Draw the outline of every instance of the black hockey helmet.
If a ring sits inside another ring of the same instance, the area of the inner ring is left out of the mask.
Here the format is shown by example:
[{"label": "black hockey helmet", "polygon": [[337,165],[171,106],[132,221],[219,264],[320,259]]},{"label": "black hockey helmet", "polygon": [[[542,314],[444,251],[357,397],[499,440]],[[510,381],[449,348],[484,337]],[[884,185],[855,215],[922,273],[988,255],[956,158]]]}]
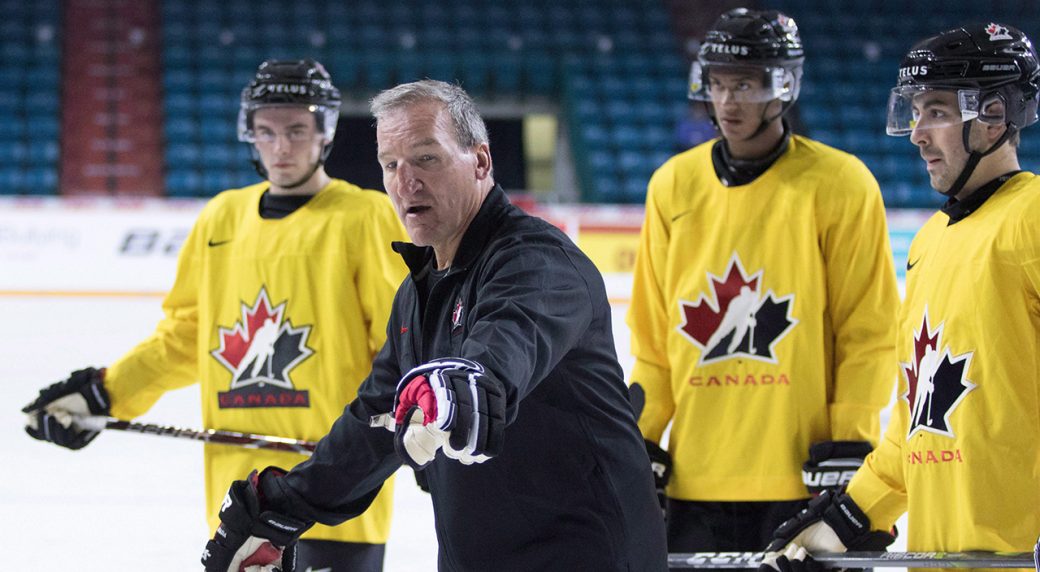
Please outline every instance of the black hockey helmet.
[{"label": "black hockey helmet", "polygon": [[[1037,122],[1037,104],[1040,91],[1040,67],[1034,47],[1024,33],[1010,26],[992,22],[984,24],[973,24],[950,30],[925,39],[914,45],[901,63],[897,85],[890,94],[886,130],[890,136],[908,135],[916,129],[941,127],[962,124],[962,141],[969,158],[957,178],[948,189],[936,189],[943,194],[953,197],[960,193],[981,160],[998,149],[1021,129]],[[923,123],[914,107],[914,99],[930,91],[955,92],[959,112],[948,118],[928,117],[928,123]],[[974,119],[992,125],[1005,124],[1007,128],[1002,135],[989,149],[982,151],[971,149],[970,136]]]},{"label": "black hockey helmet", "polygon": [[[255,110],[265,107],[306,107],[315,115],[317,127],[323,134],[326,141],[319,160],[311,171],[311,175],[324,163],[331,151],[339,116],[341,97],[340,91],[333,85],[330,76],[321,63],[311,59],[297,60],[268,60],[261,63],[254,77],[242,91],[237,131],[239,141],[256,144],[253,120]],[[268,175],[255,146],[251,146],[252,161],[258,174],[266,179]],[[304,183],[311,176],[309,175],[290,188]]]},{"label": "black hockey helmet", "polygon": [[316,115],[318,126],[329,141],[333,140],[341,102],[341,92],[333,85],[329,74],[319,62],[311,59],[298,60],[267,60],[260,64],[254,77],[241,93],[241,102],[238,123],[238,137],[240,141],[255,143],[252,121],[253,114],[258,108],[274,106],[298,106],[309,107]]},{"label": "black hockey helmet", "polygon": [[803,69],[804,51],[796,23],[793,19],[778,11],[773,10],[757,11],[739,7],[720,16],[707,33],[696,58],[691,67],[689,91],[689,98],[697,100],[710,101],[708,90],[710,69],[715,66],[755,68],[763,72],[765,91],[750,100],[769,101],[779,98],[784,104],[783,111],[790,107],[798,97]]},{"label": "black hockey helmet", "polygon": [[[1038,94],[1040,90],[1040,67],[1035,49],[1024,33],[1011,26],[991,22],[984,24],[974,24],[950,30],[925,39],[914,45],[901,63],[897,84],[890,94],[886,132],[890,135],[907,135],[918,125],[912,106],[914,96],[930,90],[952,91],[957,93],[961,115],[952,119],[957,123],[977,119],[992,124],[1006,123],[1011,131],[1017,131],[1036,122]],[[987,114],[987,106],[996,98],[1003,102],[1003,114]]]}]

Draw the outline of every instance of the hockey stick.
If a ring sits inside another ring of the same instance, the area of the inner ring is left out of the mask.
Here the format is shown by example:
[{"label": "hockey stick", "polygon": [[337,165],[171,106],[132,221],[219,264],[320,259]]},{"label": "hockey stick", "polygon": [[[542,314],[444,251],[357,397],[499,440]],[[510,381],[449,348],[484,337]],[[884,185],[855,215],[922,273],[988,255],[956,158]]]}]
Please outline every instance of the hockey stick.
[{"label": "hockey stick", "polygon": [[[887,567],[940,568],[1034,568],[1033,554],[1028,552],[974,552],[857,552],[812,554],[812,558],[826,568],[864,568]],[[758,568],[766,554],[761,552],[699,552],[695,553],[672,553],[667,556],[669,569],[725,569]]]},{"label": "hockey stick", "polygon": [[222,444],[238,446],[248,448],[286,451],[311,456],[316,446],[316,442],[280,437],[211,429],[196,430],[165,425],[139,423],[105,417],[87,417],[76,420],[76,424],[84,429],[97,430],[114,430]]}]

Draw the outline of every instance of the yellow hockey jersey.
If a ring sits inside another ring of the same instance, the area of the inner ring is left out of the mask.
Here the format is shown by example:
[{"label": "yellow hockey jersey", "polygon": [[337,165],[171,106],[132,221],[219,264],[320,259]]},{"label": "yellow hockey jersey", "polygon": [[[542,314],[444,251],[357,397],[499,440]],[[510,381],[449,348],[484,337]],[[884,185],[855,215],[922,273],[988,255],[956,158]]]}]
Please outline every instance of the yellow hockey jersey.
[{"label": "yellow hockey jersey", "polygon": [[938,212],[919,231],[909,248],[906,296],[898,317],[897,353],[900,371],[894,415],[882,441],[850,483],[849,492],[879,530],[889,527],[904,512],[908,512],[907,549],[925,551],[1030,551],[1040,530],[1040,223],[1040,177],[1021,172],[1006,182],[975,211],[951,225],[946,213]]},{"label": "yellow hockey jersey", "polygon": [[[312,440],[323,437],[368,374],[375,354],[382,347],[392,299],[407,270],[389,244],[406,237],[387,196],[335,179],[300,208],[283,219],[261,219],[258,203],[268,183],[223,192],[206,204],[179,254],[175,283],[163,302],[164,316],[153,335],[108,368],[105,384],[112,398],[112,415],[129,420],[147,411],[165,391],[199,382],[204,427]],[[270,464],[289,469],[306,457],[292,453],[207,444],[204,449],[208,524],[215,530],[219,506],[230,483]],[[388,481],[367,513],[336,528],[315,525],[303,538],[372,543],[386,543],[392,504],[392,482]]]},{"label": "yellow hockey jersey", "polygon": [[800,473],[811,443],[829,440],[867,440],[876,444],[880,435],[879,412],[889,398],[894,378],[894,323],[898,296],[882,200],[876,181],[862,163],[850,155],[800,136],[792,136],[787,151],[764,173],[750,184],[725,188],[711,166],[711,141],[675,156],[655,172],[650,182],[634,277],[632,304],[627,317],[636,362],[630,379],[644,386],[647,402],[639,424],[648,440],[659,441],[668,422],[673,421],[668,447],[675,465],[667,494],[673,498],[698,501],[778,501],[809,497]]}]

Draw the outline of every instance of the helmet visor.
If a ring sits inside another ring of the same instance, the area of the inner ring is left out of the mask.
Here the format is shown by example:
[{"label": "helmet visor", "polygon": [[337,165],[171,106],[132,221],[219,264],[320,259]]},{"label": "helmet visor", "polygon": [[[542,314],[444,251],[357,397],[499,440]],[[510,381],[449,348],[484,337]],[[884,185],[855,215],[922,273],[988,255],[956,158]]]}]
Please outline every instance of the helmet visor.
[{"label": "helmet visor", "polygon": [[916,86],[900,86],[892,89],[889,99],[886,133],[893,136],[908,135],[916,129],[930,129],[948,127],[977,119],[985,123],[995,125],[1005,123],[1004,103],[996,96],[989,98],[984,102],[980,90],[951,87],[914,85]]},{"label": "helmet visor", "polygon": [[693,100],[718,102],[731,101],[739,103],[763,103],[775,100],[792,101],[797,97],[797,82],[792,72],[782,67],[772,66],[747,66],[727,64],[706,64],[696,61],[692,64],[689,80],[689,98]]},{"label": "helmet visor", "polygon": [[339,117],[339,108],[320,105],[280,104],[269,104],[241,103],[237,121],[237,136],[239,141],[254,144],[258,141],[252,119],[256,110],[263,108],[288,107],[297,108],[304,108],[313,113],[317,114],[318,122],[318,127],[321,131],[324,139],[330,142],[334,139],[335,132]]}]

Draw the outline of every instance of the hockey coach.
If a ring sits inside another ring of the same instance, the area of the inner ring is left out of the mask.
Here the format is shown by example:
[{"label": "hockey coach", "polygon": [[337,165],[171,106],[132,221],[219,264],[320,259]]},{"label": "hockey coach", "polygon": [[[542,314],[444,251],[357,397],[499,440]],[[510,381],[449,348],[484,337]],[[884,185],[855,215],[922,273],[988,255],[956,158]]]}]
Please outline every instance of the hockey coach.
[{"label": "hockey coach", "polygon": [[501,187],[495,185],[487,130],[470,97],[458,86],[426,79],[386,90],[371,101],[384,185],[413,243],[393,243],[411,271],[396,294],[384,345],[358,395],[319,444],[313,457],[286,473],[272,466],[232,484],[220,512],[222,524],[201,558],[208,571],[238,571],[241,565],[292,570],[295,539],[314,522],[333,524],[360,515],[403,462],[423,471],[429,484],[435,515],[439,570],[666,570],[665,534],[645,448],[630,407],[612,336],[610,310],[601,276],[588,258],[559,230],[511,205]]}]

